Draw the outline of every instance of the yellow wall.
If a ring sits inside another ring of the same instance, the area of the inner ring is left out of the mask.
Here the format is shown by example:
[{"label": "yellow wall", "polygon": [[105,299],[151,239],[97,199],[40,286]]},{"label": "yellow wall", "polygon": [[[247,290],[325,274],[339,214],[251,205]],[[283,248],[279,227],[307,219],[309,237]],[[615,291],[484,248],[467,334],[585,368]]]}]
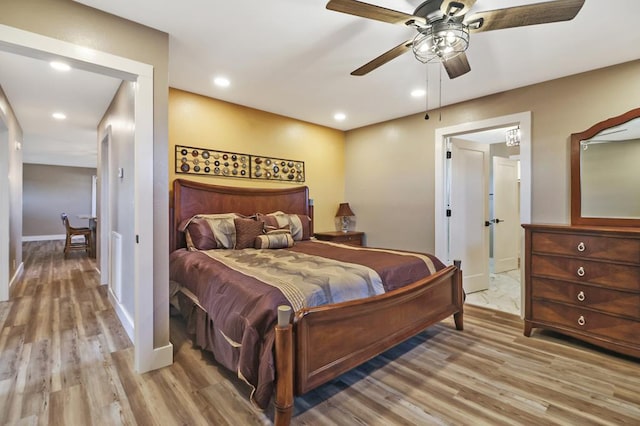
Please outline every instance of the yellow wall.
[{"label": "yellow wall", "polygon": [[306,178],[304,184],[309,187],[310,198],[314,199],[314,230],[319,231],[335,229],[335,213],[339,203],[344,201],[345,176],[344,171],[344,132],[278,115],[171,88],[169,92],[169,182],[178,177],[205,183],[230,186],[279,187],[294,185],[286,182],[261,181],[255,179],[175,174],[175,145],[182,145],[234,152],[304,161]]}]

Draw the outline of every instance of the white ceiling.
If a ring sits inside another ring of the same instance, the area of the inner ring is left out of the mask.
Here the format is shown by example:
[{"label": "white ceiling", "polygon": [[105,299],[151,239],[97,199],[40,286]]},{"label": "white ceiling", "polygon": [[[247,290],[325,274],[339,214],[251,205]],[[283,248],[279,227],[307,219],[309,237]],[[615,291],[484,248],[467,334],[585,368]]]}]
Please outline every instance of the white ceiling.
[{"label": "white ceiling", "polygon": [[[170,35],[169,86],[339,129],[345,130],[425,111],[426,98],[412,98],[409,94],[413,89],[426,87],[428,68],[429,80],[428,108],[449,104],[640,58],[640,33],[636,21],[640,13],[640,0],[588,0],[573,21],[471,34],[467,54],[472,72],[450,81],[438,64],[425,66],[408,53],[362,77],[351,76],[350,72],[415,34],[412,29],[325,10],[326,0],[223,1],[219,0],[76,0],[82,3],[163,31]],[[7,77],[4,62],[0,62],[0,82],[7,92],[28,136],[34,131],[23,109],[22,91],[13,89],[13,80],[26,78],[22,68]],[[481,11],[540,2],[533,0],[478,0],[472,11]],[[410,13],[420,4],[421,0],[375,0],[374,4]],[[220,74],[231,79],[231,87],[222,89],[212,84],[212,79]],[[87,97],[66,95],[63,99],[74,100],[83,111],[87,109]],[[348,116],[344,122],[335,122],[332,115],[340,110]],[[56,84],[39,86],[38,94],[43,95]],[[36,126],[50,136],[42,121]],[[440,74],[442,78],[442,92],[438,92]],[[111,99],[112,88],[103,93]],[[76,85],[81,94],[89,90]]]},{"label": "white ceiling", "polygon": [[[121,81],[116,79],[77,69],[62,72],[54,70],[48,62],[7,52],[0,51],[0,84],[5,92],[23,130],[22,150],[24,163],[33,163],[95,168],[97,159],[97,125],[104,114]],[[68,117],[60,122],[52,117],[53,112],[62,112]]]}]

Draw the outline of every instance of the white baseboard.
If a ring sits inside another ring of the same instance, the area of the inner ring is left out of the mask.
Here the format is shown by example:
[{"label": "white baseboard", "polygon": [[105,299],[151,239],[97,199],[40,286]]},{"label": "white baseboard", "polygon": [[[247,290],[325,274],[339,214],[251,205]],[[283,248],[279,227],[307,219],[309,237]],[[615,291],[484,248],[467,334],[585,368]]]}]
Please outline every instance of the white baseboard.
[{"label": "white baseboard", "polygon": [[173,345],[170,343],[165,346],[157,348],[154,348],[153,359],[149,370],[154,370],[168,366],[173,363]]},{"label": "white baseboard", "polygon": [[109,287],[108,292],[109,300],[115,310],[117,315],[131,342],[133,343],[135,342],[134,335],[134,324],[129,314],[123,305],[119,303]]},{"label": "white baseboard", "polygon": [[66,234],[56,234],[52,235],[48,235],[30,236],[23,236],[22,239],[23,242],[38,241],[64,240],[66,239]]},{"label": "white baseboard", "polygon": [[[143,366],[143,372],[151,371],[171,365],[173,362],[173,343],[169,343],[162,347],[154,348],[151,357],[150,363]],[[115,310],[117,315],[131,342],[135,345],[134,332],[134,325],[130,316],[123,305],[119,303],[110,289],[108,289],[109,300]]]}]

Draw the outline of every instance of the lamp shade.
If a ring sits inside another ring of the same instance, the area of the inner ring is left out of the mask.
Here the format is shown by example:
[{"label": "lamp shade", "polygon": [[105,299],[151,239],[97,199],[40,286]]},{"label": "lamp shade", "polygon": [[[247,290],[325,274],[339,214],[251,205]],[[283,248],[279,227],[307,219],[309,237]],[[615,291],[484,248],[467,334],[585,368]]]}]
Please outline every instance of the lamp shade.
[{"label": "lamp shade", "polygon": [[355,216],[354,212],[351,209],[348,203],[341,203],[336,214],[336,217]]}]

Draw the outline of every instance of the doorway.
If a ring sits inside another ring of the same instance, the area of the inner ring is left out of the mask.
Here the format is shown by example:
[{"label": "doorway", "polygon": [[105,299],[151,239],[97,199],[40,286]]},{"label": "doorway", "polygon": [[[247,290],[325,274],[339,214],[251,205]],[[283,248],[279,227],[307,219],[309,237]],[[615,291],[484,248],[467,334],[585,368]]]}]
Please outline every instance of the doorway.
[{"label": "doorway", "polygon": [[[451,140],[456,138],[463,139],[469,135],[485,131],[508,127],[519,126],[521,131],[520,154],[520,176],[518,200],[519,214],[509,221],[513,226],[517,221],[517,235],[522,236],[521,223],[529,223],[531,212],[531,193],[530,186],[531,166],[530,162],[531,124],[531,112],[525,112],[440,129],[436,129],[435,158],[436,183],[435,192],[435,213],[436,255],[448,263],[452,263],[454,259],[462,259],[463,282],[467,282],[466,263],[472,268],[472,275],[476,264],[485,262],[488,267],[489,257],[475,250],[475,256],[481,256],[481,260],[465,260],[467,253],[459,248],[474,244],[479,237],[464,235],[464,229],[456,223],[468,221],[468,215],[477,214],[473,221],[476,226],[474,232],[483,233],[488,240],[496,236],[493,232],[489,233],[489,228],[495,227],[495,218],[478,212],[486,211],[484,207],[464,208],[458,209],[457,222],[451,222],[452,215],[451,204],[460,188],[453,188],[460,176],[450,167],[447,152],[451,144]],[[523,286],[518,283],[519,302],[523,299]],[[516,273],[522,283],[522,269]],[[465,291],[470,293],[475,289],[465,286]],[[517,241],[522,252],[522,238]],[[520,312],[522,316],[522,303],[520,303]],[[475,222],[482,220],[482,226]],[[456,239],[462,242],[452,244]],[[455,235],[462,232],[462,237]],[[490,200],[486,198],[487,206]],[[489,247],[489,241],[485,246]]]},{"label": "doorway", "polygon": [[113,208],[112,204],[110,166],[112,162],[111,157],[111,126],[108,126],[99,147],[100,152],[99,159],[99,176],[98,180],[99,184],[98,192],[99,196],[99,216],[100,220],[97,226],[97,231],[100,235],[99,244],[97,247],[99,263],[99,268],[101,272],[101,284],[106,285],[110,285],[111,280],[109,275],[111,270],[110,266],[111,260],[109,246],[109,238],[106,238],[106,232],[101,231],[112,230],[111,219]]},{"label": "doorway", "polygon": [[[129,336],[134,344],[135,369],[139,372],[144,372],[170,364],[172,359],[172,344],[154,349],[154,305],[148,302],[149,295],[154,295],[153,255],[154,249],[153,221],[148,218],[148,207],[154,204],[153,195],[153,109],[153,67],[147,64],[70,43],[21,30],[0,24],[0,49],[26,56],[47,60],[56,60],[63,59],[73,66],[89,71],[101,73],[135,83],[135,131],[133,143],[135,166],[131,171],[130,179],[133,184],[133,197],[130,207],[130,218],[135,235],[135,242],[133,250],[133,267],[128,276],[135,290],[134,311],[131,319],[119,317],[122,324],[131,323]],[[0,235],[8,234],[9,225],[2,222],[0,226]],[[8,290],[5,283],[0,280],[0,294]],[[103,228],[101,232],[101,239],[105,239],[107,230]],[[6,205],[7,200],[3,199],[0,205]]]}]

